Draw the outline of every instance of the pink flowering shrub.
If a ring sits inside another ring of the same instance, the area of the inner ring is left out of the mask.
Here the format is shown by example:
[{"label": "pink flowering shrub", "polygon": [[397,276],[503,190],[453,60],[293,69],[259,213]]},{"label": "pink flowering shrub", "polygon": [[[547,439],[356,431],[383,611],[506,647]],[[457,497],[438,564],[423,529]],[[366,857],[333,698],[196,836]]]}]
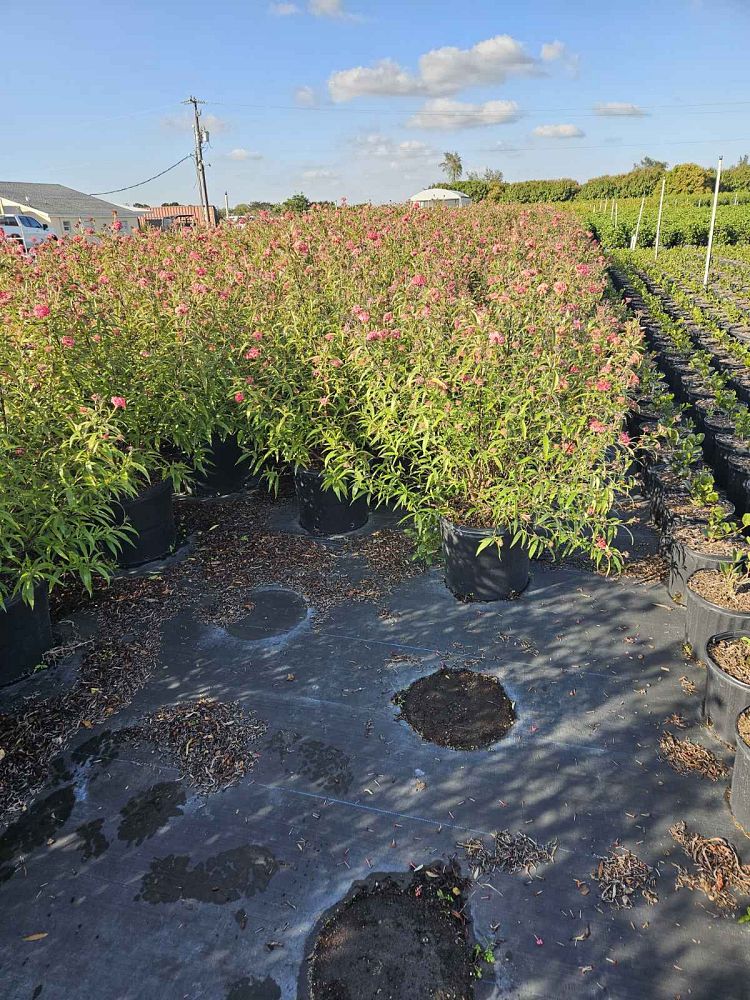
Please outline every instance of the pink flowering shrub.
[{"label": "pink flowering shrub", "polygon": [[[485,204],[458,213],[426,212],[404,207],[317,209],[303,215],[263,216],[246,227],[99,235],[95,241],[82,234],[42,246],[32,260],[5,241],[0,244],[0,317],[5,335],[0,345],[0,376],[11,423],[49,423],[61,442],[72,432],[66,417],[91,407],[103,427],[101,440],[119,456],[122,477],[106,481],[111,494],[136,490],[147,479],[171,476],[176,486],[189,484],[190,467],[203,467],[212,436],[237,435],[254,464],[273,483],[283,466],[318,467],[333,490],[398,504],[427,545],[439,516],[487,527],[509,528],[529,547],[582,548],[598,561],[618,558],[610,546],[617,526],[609,511],[630,447],[619,435],[640,360],[639,334],[605,298],[606,279],[602,254],[572,216],[546,209]],[[5,448],[21,441],[15,425],[5,432]]]}]

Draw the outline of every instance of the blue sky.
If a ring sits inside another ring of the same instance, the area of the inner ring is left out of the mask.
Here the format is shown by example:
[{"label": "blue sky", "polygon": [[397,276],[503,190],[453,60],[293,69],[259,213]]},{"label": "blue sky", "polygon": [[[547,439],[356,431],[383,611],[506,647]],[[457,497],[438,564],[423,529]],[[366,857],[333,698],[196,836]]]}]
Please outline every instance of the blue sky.
[{"label": "blue sky", "polygon": [[[721,152],[729,164],[750,150],[750,3],[743,0],[630,0],[626,3],[453,0],[113,0],[4,0],[0,73],[4,123],[0,157],[0,179],[58,182],[93,194],[135,183],[157,173],[191,151],[192,137],[182,100],[192,93],[205,100],[203,121],[212,136],[207,154],[209,193],[214,204],[259,199],[279,200],[300,189],[313,198],[398,201],[442,177],[438,167],[444,150],[458,150],[466,169],[498,168],[510,179],[564,176],[585,177],[628,169],[640,156],[713,163]],[[193,165],[188,160],[164,177],[110,199],[124,201],[198,200]]]}]

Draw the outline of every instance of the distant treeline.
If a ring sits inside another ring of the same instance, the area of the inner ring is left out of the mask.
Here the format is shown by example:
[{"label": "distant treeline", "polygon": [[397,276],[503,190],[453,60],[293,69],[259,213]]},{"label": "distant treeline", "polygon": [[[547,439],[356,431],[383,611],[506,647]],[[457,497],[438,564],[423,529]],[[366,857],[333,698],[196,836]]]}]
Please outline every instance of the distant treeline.
[{"label": "distant treeline", "polygon": [[[433,185],[461,191],[476,201],[487,199],[498,202],[562,202],[574,200],[592,200],[610,198],[637,198],[659,194],[662,178],[666,176],[666,190],[668,194],[701,196],[711,192],[715,183],[716,171],[693,163],[683,163],[666,170],[662,166],[639,167],[626,173],[596,177],[581,184],[570,178],[513,182],[477,179],[440,183]],[[721,188],[723,192],[750,191],[750,164],[741,162],[722,171]]]}]

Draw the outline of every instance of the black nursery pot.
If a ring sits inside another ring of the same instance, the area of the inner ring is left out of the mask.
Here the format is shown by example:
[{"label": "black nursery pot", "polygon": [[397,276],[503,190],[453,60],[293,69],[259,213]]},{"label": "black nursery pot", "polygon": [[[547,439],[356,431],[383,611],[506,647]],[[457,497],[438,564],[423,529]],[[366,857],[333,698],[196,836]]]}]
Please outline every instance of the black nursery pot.
[{"label": "black nursery pot", "polygon": [[240,491],[250,478],[251,470],[249,459],[243,457],[243,453],[235,435],[229,435],[223,439],[219,434],[213,434],[206,458],[206,472],[196,473],[195,482],[196,491],[199,495],[212,496],[232,494]]},{"label": "black nursery pot", "polygon": [[0,611],[0,686],[12,683],[32,671],[42,661],[42,656],[52,645],[52,636],[47,589],[42,586],[36,586],[34,593],[34,607],[30,607],[17,596],[6,602],[4,609]]},{"label": "black nursery pot", "polygon": [[352,501],[346,498],[340,500],[333,490],[323,488],[322,473],[314,470],[296,470],[295,475],[295,485],[299,508],[299,522],[302,527],[313,535],[330,536],[345,534],[362,527],[367,522],[369,515],[367,497],[360,497]]},{"label": "black nursery pot", "polygon": [[739,734],[739,716],[735,730],[736,750],[731,788],[730,799],[731,808],[735,819],[749,837],[750,835],[750,748]]},{"label": "black nursery pot", "polygon": [[492,529],[477,529],[460,526],[441,518],[442,545],[445,563],[445,583],[454,596],[463,601],[494,601],[512,598],[524,591],[530,580],[530,562],[528,552],[519,545],[511,546],[511,535],[502,534],[503,544],[499,551],[495,544],[489,545],[477,555],[477,548],[483,539],[494,536]]},{"label": "black nursery pot", "polygon": [[115,506],[116,516],[116,523],[121,524],[126,520],[135,530],[137,534],[124,541],[118,560],[121,567],[130,568],[164,557],[173,549],[176,541],[176,528],[174,518],[172,501],[173,493],[171,480],[165,480],[147,486],[134,497],[121,499]]},{"label": "black nursery pot", "polygon": [[705,646],[703,660],[707,668],[705,692],[702,712],[704,720],[712,724],[719,738],[731,746],[735,746],[737,715],[750,705],[750,685],[739,680],[726,673],[715,661],[711,654],[711,644],[723,640],[736,640],[743,637],[743,633],[735,632],[728,632],[713,636]]},{"label": "black nursery pot", "polygon": [[700,570],[715,570],[723,563],[727,562],[729,556],[702,552],[675,537],[670,537],[667,544],[667,558],[668,566],[667,589],[670,596],[676,603],[685,604],[687,594],[687,582],[692,575]]},{"label": "black nursery pot", "polygon": [[750,635],[750,613],[739,612],[711,603],[698,594],[688,585],[686,589],[686,624],[685,639],[692,649],[695,656],[701,656],[709,639],[713,636],[728,632],[738,632]]}]

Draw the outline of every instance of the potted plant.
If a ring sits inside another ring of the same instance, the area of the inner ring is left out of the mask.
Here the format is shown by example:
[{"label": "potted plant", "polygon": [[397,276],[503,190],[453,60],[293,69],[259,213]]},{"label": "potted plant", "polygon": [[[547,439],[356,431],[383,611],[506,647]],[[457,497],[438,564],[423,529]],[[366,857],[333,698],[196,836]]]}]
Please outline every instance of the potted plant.
[{"label": "potted plant", "polygon": [[720,739],[734,748],[736,737],[736,727],[738,714],[750,705],[750,635],[734,632],[711,636],[704,650],[704,661],[707,667],[705,693],[702,710],[704,719],[711,724]]},{"label": "potted plant", "polygon": [[750,633],[750,555],[740,551],[731,561],[723,562],[717,569],[701,569],[689,578],[687,589],[686,640],[696,656],[700,656],[711,636],[731,632]]},{"label": "potted plant", "polygon": [[0,661],[0,684],[12,682],[38,665],[52,641],[48,601],[48,591],[69,576],[77,576],[90,592],[94,575],[110,577],[118,553],[131,531],[113,524],[112,505],[115,496],[132,492],[137,469],[132,457],[115,445],[115,430],[106,411],[93,410],[77,417],[56,415],[47,408],[43,420],[38,401],[15,398],[7,390],[0,393],[4,424],[0,439]]},{"label": "potted plant", "polygon": [[735,819],[747,836],[750,836],[750,709],[747,708],[738,715],[736,726],[736,752],[731,785],[730,800],[732,811]]}]

